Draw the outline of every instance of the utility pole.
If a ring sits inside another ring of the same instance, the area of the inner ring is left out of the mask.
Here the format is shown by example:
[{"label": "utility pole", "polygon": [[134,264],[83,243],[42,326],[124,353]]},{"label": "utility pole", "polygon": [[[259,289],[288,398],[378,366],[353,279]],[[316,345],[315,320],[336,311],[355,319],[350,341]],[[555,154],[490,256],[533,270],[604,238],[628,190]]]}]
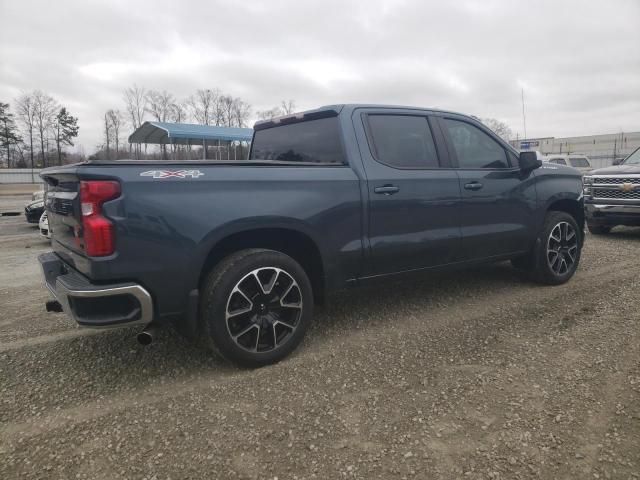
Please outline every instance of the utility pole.
[{"label": "utility pole", "polygon": [[524,89],[523,87],[521,91],[522,93],[522,111],[523,117],[524,135],[524,139],[527,139],[526,124],[525,108],[524,97]]}]

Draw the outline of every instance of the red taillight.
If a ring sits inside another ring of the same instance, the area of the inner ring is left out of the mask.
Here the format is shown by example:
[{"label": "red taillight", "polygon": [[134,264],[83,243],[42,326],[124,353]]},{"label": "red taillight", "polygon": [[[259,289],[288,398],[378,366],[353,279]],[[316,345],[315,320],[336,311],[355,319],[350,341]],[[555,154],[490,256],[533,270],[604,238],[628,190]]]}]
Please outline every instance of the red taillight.
[{"label": "red taillight", "polygon": [[118,182],[114,181],[80,181],[80,194],[83,230],[83,236],[85,252],[89,256],[105,256],[113,254],[115,250],[115,233],[113,224],[106,218],[102,214],[102,204],[107,201],[117,198],[120,194],[120,186]]}]

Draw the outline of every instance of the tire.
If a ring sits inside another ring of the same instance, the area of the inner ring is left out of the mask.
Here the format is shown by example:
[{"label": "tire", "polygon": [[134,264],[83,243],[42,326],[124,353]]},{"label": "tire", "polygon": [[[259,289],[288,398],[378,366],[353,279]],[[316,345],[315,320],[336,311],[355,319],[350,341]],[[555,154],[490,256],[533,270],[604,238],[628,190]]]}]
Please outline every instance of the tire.
[{"label": "tire", "polygon": [[608,226],[592,225],[587,225],[588,229],[591,234],[598,235],[608,234],[611,230],[613,228]]},{"label": "tire", "polygon": [[571,279],[578,267],[583,243],[583,236],[574,217],[563,211],[550,211],[545,218],[542,228],[530,253],[512,260],[513,266],[530,274],[533,280],[543,284],[556,285],[562,284]]},{"label": "tire", "polygon": [[277,362],[291,353],[301,341],[312,319],[313,311],[313,297],[311,283],[303,268],[292,258],[280,252],[262,249],[247,249],[235,253],[225,258],[209,272],[202,284],[199,311],[199,325],[203,342],[208,347],[233,363],[248,367],[259,367]]}]

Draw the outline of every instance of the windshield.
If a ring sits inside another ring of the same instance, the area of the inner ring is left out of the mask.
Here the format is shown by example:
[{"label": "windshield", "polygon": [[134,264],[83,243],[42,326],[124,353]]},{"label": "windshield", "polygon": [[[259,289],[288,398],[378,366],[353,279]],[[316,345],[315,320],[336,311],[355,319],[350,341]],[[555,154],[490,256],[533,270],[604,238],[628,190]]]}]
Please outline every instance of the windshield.
[{"label": "windshield", "polygon": [[571,161],[570,162],[573,167],[582,168],[587,168],[591,166],[586,158],[573,158],[569,160]]},{"label": "windshield", "polygon": [[639,165],[640,163],[640,148],[637,148],[632,154],[627,157],[623,163],[625,165]]}]

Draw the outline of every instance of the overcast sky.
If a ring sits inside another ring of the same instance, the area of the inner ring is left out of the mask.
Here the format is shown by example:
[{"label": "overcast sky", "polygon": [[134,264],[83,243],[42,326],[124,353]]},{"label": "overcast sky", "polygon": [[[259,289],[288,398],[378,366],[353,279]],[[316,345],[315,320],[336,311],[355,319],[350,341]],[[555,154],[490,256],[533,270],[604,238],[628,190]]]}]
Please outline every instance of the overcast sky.
[{"label": "overcast sky", "polygon": [[294,99],[299,110],[326,104],[352,102],[401,104],[442,108],[505,121],[522,137],[523,131],[521,91],[524,87],[528,136],[566,136],[640,130],[640,0],[513,1],[507,0],[452,1],[244,0],[163,1],[159,0],[54,1],[0,0],[0,101],[10,102],[22,92],[42,88],[80,117],[80,142],[89,154],[101,138],[100,119],[107,108],[123,108],[122,91],[129,85],[168,90],[183,98],[199,88],[216,88],[250,102],[254,112],[276,106],[281,99]]}]

